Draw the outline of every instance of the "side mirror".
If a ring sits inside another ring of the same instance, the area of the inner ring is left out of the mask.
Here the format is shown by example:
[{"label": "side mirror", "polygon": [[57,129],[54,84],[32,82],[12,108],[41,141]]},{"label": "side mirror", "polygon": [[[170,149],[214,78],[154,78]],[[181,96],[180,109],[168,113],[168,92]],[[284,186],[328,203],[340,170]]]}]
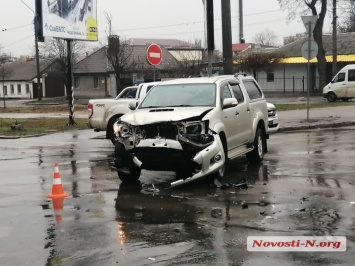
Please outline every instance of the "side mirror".
[{"label": "side mirror", "polygon": [[237,106],[238,104],[238,103],[237,99],[233,98],[226,98],[223,100],[223,104],[222,109],[224,109]]},{"label": "side mirror", "polygon": [[136,101],[132,101],[134,102],[130,102],[128,105],[130,110],[135,110],[137,108],[138,104],[138,102]]}]

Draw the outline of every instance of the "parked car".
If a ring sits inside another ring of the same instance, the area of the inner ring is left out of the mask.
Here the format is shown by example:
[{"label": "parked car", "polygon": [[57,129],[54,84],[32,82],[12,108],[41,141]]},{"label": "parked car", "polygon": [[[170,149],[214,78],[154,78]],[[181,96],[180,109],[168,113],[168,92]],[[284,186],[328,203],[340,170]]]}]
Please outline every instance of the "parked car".
[{"label": "parked car", "polygon": [[[170,184],[174,186],[207,176],[218,178],[223,178],[225,174],[225,164],[227,159],[232,159],[245,154],[250,162],[261,162],[267,150],[268,128],[268,117],[267,104],[262,91],[254,78],[250,76],[234,76],[223,76],[181,79],[165,81],[153,87],[134,111],[121,116],[114,126],[114,132],[116,137],[115,152],[115,165],[120,179],[124,182],[138,181],[142,169],[153,170],[171,170],[176,172],[176,181]],[[131,104],[133,110],[137,105]]]},{"label": "parked car", "polygon": [[278,116],[277,114],[275,105],[271,103],[267,102],[268,116],[268,133],[271,134],[277,132],[279,129],[279,123]]},{"label": "parked car", "polygon": [[142,83],[137,86],[133,86],[127,87],[114,99],[93,99],[89,100],[88,105],[88,127],[93,129],[97,132],[106,131],[106,139],[110,139],[113,144],[115,143],[115,138],[113,132],[113,125],[117,120],[121,116],[126,113],[130,111],[129,106],[129,102],[135,102],[140,99],[144,98],[147,92],[155,85],[160,82],[151,82],[149,83]]},{"label": "parked car", "polygon": [[327,84],[323,89],[323,94],[322,92],[323,97],[327,99],[329,102],[333,102],[339,99],[343,101],[347,101],[355,97],[355,64],[349,64],[341,69],[335,76],[330,83]]}]

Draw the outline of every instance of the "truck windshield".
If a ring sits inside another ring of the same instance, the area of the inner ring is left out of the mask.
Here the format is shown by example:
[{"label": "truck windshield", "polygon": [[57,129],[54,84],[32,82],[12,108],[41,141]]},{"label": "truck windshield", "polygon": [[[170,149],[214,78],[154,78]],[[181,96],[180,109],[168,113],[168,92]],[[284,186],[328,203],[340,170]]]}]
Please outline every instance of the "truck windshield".
[{"label": "truck windshield", "polygon": [[130,87],[132,88],[127,88],[121,92],[122,93],[118,95],[115,99],[118,100],[116,99],[129,98],[134,98],[136,97],[137,87]]},{"label": "truck windshield", "polygon": [[154,87],[151,91],[144,99],[141,104],[139,108],[169,107],[173,107],[198,106],[215,106],[216,102],[216,89],[215,84],[194,84],[178,84],[158,85]]}]

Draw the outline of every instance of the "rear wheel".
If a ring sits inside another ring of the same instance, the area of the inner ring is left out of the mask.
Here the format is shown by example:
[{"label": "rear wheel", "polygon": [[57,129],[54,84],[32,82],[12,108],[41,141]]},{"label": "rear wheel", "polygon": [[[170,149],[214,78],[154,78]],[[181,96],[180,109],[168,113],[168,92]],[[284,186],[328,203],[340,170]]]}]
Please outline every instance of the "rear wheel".
[{"label": "rear wheel", "polygon": [[108,122],[106,130],[106,138],[111,140],[111,141],[114,146],[116,141],[114,133],[113,128],[114,123],[117,121],[120,116],[114,116],[116,117],[112,117]]},{"label": "rear wheel", "polygon": [[335,102],[337,99],[337,97],[335,93],[333,92],[329,92],[326,97],[328,98],[326,99],[330,102]]},{"label": "rear wheel", "polygon": [[252,163],[258,163],[262,161],[264,157],[265,151],[266,146],[265,148],[266,143],[264,131],[259,127],[258,128],[256,132],[255,137],[253,144],[253,150],[246,154],[248,161]]}]

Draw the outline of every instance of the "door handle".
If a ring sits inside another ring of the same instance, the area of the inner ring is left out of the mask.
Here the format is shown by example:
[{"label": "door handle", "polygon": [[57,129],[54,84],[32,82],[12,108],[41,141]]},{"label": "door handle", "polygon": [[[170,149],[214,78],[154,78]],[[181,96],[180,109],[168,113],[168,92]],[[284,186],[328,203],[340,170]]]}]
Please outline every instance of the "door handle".
[{"label": "door handle", "polygon": [[247,112],[251,111],[250,110],[249,106],[247,109]]},{"label": "door handle", "polygon": [[239,113],[237,110],[235,114],[236,115],[237,115],[238,117]]}]

